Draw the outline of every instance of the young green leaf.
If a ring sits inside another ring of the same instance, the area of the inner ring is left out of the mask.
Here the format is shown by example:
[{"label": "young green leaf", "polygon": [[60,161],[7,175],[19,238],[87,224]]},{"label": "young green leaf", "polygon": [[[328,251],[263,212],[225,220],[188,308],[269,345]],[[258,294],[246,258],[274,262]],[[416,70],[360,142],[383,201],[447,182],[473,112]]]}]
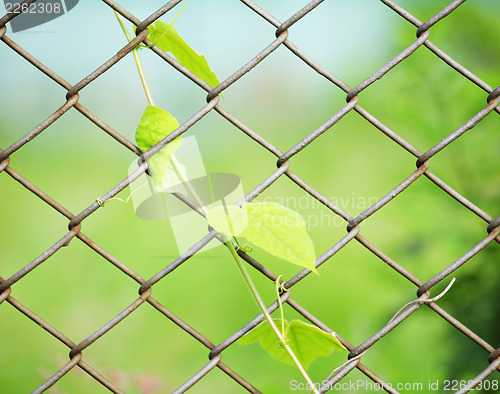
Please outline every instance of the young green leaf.
[{"label": "young green leaf", "polygon": [[[177,120],[169,113],[155,106],[147,106],[143,114],[137,127],[135,136],[138,147],[144,152],[169,135],[173,131],[179,127]],[[151,169],[154,182],[158,189],[163,189],[163,180],[166,175],[172,176],[173,172],[171,162],[172,155],[182,142],[180,136],[173,140],[149,159],[148,163]]]},{"label": "young green leaf", "polygon": [[230,205],[225,207],[221,206],[211,209],[207,214],[207,218],[209,225],[217,231],[231,237],[237,236],[247,227],[248,219],[246,212],[239,207]]},{"label": "young green leaf", "polygon": [[[333,333],[328,333],[322,330],[317,327],[298,320],[294,320],[290,322],[284,320],[285,332],[285,341],[299,360],[306,370],[317,357],[325,357],[330,355],[333,350],[342,351],[346,350]],[[260,341],[261,346],[273,357],[278,360],[290,365],[294,365],[292,360],[275,335],[268,323],[265,321],[237,341],[240,345],[244,345]],[[280,319],[273,319],[277,327],[280,328],[282,324]]]},{"label": "young green leaf", "polygon": [[163,21],[158,21],[148,27],[150,33],[148,37],[153,43],[165,52],[169,52],[185,67],[213,87],[216,87],[220,83],[216,75],[211,69],[205,57],[198,53],[185,42],[180,36],[174,27],[170,24]]},{"label": "young green leaf", "polygon": [[275,256],[317,273],[315,266],[316,259],[313,242],[307,232],[304,220],[299,214],[292,210],[275,203],[268,202],[266,203],[244,203],[241,209],[235,206],[217,207],[208,212],[207,218],[211,227],[220,232],[230,237],[240,235],[246,238],[249,242]]},{"label": "young green leaf", "polygon": [[306,229],[305,222],[298,213],[279,204],[271,202],[264,203],[247,203],[243,204],[242,209],[248,214],[248,225],[241,234],[252,244],[261,248],[275,256],[317,273],[315,266],[316,258],[313,243]]}]

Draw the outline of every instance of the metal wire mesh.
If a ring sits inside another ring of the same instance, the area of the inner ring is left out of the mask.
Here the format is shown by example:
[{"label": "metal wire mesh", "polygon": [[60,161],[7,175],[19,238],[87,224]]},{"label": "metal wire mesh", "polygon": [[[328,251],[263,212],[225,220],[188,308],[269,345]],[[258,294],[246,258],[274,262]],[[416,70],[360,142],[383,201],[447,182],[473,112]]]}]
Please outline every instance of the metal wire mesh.
[{"label": "metal wire mesh", "polygon": [[[390,393],[398,393],[397,389],[386,384],[383,377],[374,373],[369,365],[360,362],[372,346],[398,326],[424,304],[439,316],[486,351],[484,357],[490,364],[485,368],[477,367],[477,376],[456,392],[463,393],[470,391],[500,367],[500,350],[487,342],[437,304],[431,296],[434,287],[464,265],[493,241],[500,242],[500,217],[495,218],[467,199],[430,171],[431,160],[454,141],[476,126],[492,112],[500,113],[500,87],[494,89],[431,42],[429,38],[432,27],[466,1],[455,0],[425,22],[420,21],[394,1],[380,0],[391,10],[416,28],[416,39],[404,50],[353,88],[349,86],[315,61],[288,39],[289,32],[299,20],[316,9],[324,1],[313,0],[284,22],[278,20],[251,0],[241,0],[248,9],[276,28],[275,35],[260,53],[250,54],[248,62],[214,89],[152,43],[147,38],[147,26],[172,10],[182,0],[172,0],[142,21],[113,0],[102,1],[138,27],[133,41],[126,45],[107,61],[74,85],[66,81],[9,38],[6,33],[6,23],[16,17],[15,12],[0,18],[0,38],[2,43],[18,54],[67,91],[63,105],[16,142],[0,151],[0,171],[4,177],[9,176],[69,220],[69,231],[43,253],[10,277],[0,280],[0,303],[8,303],[70,349],[70,361],[33,391],[44,392],[77,366],[109,390],[116,393],[124,392],[107,377],[85,361],[85,351],[110,330],[147,303],[207,348],[209,362],[174,392],[183,392],[196,385],[203,386],[205,376],[218,368],[250,392],[260,392],[258,388],[234,371],[223,362],[223,351],[264,320],[261,314],[219,344],[213,343],[199,331],[183,321],[152,296],[153,287],[194,255],[217,234],[211,232],[163,269],[146,280],[81,232],[82,223],[92,215],[99,215],[101,203],[117,195],[148,169],[145,164],[81,212],[74,214],[43,192],[43,185],[34,185],[15,170],[15,160],[9,159],[12,154],[30,144],[36,136],[45,132],[69,110],[74,108],[125,147],[139,156],[147,159],[210,113],[217,113],[254,142],[277,157],[277,168],[245,197],[247,202],[253,200],[280,178],[287,178],[336,215],[342,218],[347,226],[347,234],[336,242],[317,259],[316,266],[321,270],[322,264],[333,264],[335,254],[354,240],[362,245],[382,262],[416,286],[418,299],[363,343],[356,345],[341,337],[341,341],[350,351],[347,364],[324,381],[323,392],[347,378],[352,370],[357,369]],[[145,44],[165,62],[165,67],[172,67],[208,92],[205,104],[168,137],[144,154],[129,140],[107,125],[79,102],[79,93],[103,74],[109,72],[141,42]],[[362,93],[421,47],[424,47],[460,75],[469,80],[484,92],[486,105],[466,122],[430,149],[423,153],[359,105]],[[45,263],[64,246],[72,247],[74,237],[78,239],[107,260],[116,268],[117,275],[121,272],[138,283],[140,296],[114,318],[79,343],[74,342],[15,298],[16,284],[37,267]],[[219,94],[238,81],[280,47],[285,47],[314,71],[346,94],[346,104],[331,115],[329,119],[285,152],[279,149],[226,110],[220,102]],[[368,121],[374,128],[415,158],[416,170],[362,213],[354,217],[316,190],[290,169],[290,162],[323,134],[328,132],[345,116],[353,111]],[[360,224],[382,209],[412,184],[419,181],[423,176],[483,221],[486,236],[438,274],[429,278],[419,278],[383,252],[361,234]],[[303,269],[283,284],[289,290],[282,294],[281,301],[294,309],[307,320],[328,332],[334,331],[305,309],[290,294],[311,272]],[[240,249],[239,255],[258,272],[273,281],[277,281],[277,275]],[[271,313],[279,307],[276,300],[268,309]]]}]

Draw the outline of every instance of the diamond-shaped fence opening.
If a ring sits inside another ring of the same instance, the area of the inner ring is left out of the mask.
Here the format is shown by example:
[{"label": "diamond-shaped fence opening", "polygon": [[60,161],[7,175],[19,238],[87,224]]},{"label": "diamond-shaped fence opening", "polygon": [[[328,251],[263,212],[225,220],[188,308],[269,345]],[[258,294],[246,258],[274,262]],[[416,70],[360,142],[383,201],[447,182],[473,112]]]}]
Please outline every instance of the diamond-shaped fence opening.
[{"label": "diamond-shaped fence opening", "polygon": [[[185,159],[199,184],[218,173],[225,179],[223,197],[249,201],[276,202],[300,213],[316,246],[318,276],[259,251],[237,250],[275,317],[279,315],[275,281],[284,282],[280,297],[287,320],[298,318],[336,335],[349,353],[335,352],[314,362],[309,370],[316,391],[363,392],[498,391],[499,347],[498,270],[500,233],[498,167],[500,114],[498,4],[490,1],[380,2],[256,2],[245,0],[223,3],[169,1],[165,4],[136,3],[26,0],[23,4],[4,2],[7,13],[0,20],[2,87],[0,170],[1,247],[0,254],[0,386],[3,392],[187,392],[263,392],[312,391],[296,370],[274,360],[257,346],[239,346],[237,341],[263,321],[234,264],[213,231],[195,230],[196,209],[186,201],[168,221],[140,207],[148,167],[144,161],[182,134]],[[162,18],[171,22],[184,5],[175,23],[185,40],[197,42],[214,68],[224,69],[220,84],[213,88],[147,39],[147,26]],[[145,102],[132,60],[135,46],[146,44],[139,52],[154,94],[180,121],[181,126],[147,152],[141,152],[132,137]],[[58,26],[65,17],[74,27],[61,36],[26,23],[26,13],[48,9],[69,14],[42,26]],[[138,27],[132,43],[124,45],[112,10]]]}]

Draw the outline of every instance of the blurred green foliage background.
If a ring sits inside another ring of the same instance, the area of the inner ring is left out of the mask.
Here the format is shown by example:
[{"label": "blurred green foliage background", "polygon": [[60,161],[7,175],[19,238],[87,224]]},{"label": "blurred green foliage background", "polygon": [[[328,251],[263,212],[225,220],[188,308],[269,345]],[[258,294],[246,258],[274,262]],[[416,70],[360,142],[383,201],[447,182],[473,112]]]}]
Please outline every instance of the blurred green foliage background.
[{"label": "blurred green foliage background", "polygon": [[[359,104],[423,153],[476,114],[486,103],[487,94],[423,47],[359,95]],[[486,236],[486,224],[423,176],[360,227],[362,235],[421,280],[429,280]],[[78,344],[137,298],[138,285],[77,239],[13,286],[12,296]],[[414,171],[416,159],[353,111],[290,161],[292,170],[354,217],[383,196]],[[10,166],[76,215],[125,178],[134,155],[73,109],[35,139],[11,156]],[[227,90],[220,105],[285,152],[345,105],[345,95],[283,47]],[[416,288],[354,240],[320,268],[320,276],[311,275],[293,289],[291,297],[356,346],[382,328],[401,306],[415,297]],[[354,87],[414,41],[416,29],[380,2],[325,2],[291,28],[289,39],[338,77]],[[146,303],[84,352],[84,359],[129,393],[171,392],[207,363],[208,350]],[[471,379],[487,366],[487,352],[424,306],[365,354],[362,362],[389,383]],[[227,251],[221,247],[195,256],[153,287],[153,297],[217,345],[259,313]],[[70,14],[32,31],[7,35],[72,84],[79,81],[119,50],[125,42],[112,11],[103,2],[82,2]],[[273,41],[274,28],[240,3],[189,0],[175,27],[191,46],[204,54],[222,81]],[[178,253],[169,222],[138,219],[131,203],[124,205],[115,200],[82,222],[82,232],[144,278],[149,278],[174,260]],[[0,276],[9,278],[67,233],[67,220],[3,172],[0,177]],[[500,177],[498,169],[500,118],[494,113],[430,160],[430,170],[493,217],[499,216]],[[68,349],[5,302],[0,307],[0,386],[5,393],[31,392],[67,362]],[[2,43],[0,50],[2,87],[0,97],[0,148],[9,147],[64,103],[66,92]],[[500,2],[480,0],[466,3],[431,29],[430,40],[493,87],[500,85],[500,41],[495,31],[500,22]],[[454,274],[458,281],[438,304],[495,347],[499,347],[499,246],[495,241]],[[207,172],[237,173],[247,193],[275,170],[276,158],[215,113],[210,113],[185,134],[197,137]],[[131,141],[146,102],[131,55],[80,92],[80,103]],[[206,93],[147,50],[140,52],[156,103],[184,122],[204,105]],[[281,178],[257,199],[284,203],[312,222],[310,232],[319,256],[346,234],[346,225],[286,178]],[[240,347],[236,343],[223,352],[223,361],[264,393],[288,392],[292,380],[302,381],[296,370],[269,357],[258,345]],[[75,368],[49,391],[55,393],[108,392],[84,373]],[[245,391],[216,368],[191,393],[236,393]],[[396,1],[423,22],[447,5],[448,1]],[[309,372],[314,381],[320,381],[345,360],[346,354],[336,353],[313,362]],[[258,2],[282,22],[304,5],[306,1],[274,1]],[[275,272],[291,278],[298,269],[257,250],[251,254]],[[122,1],[123,6],[142,19],[161,6],[161,1]],[[274,284],[250,271],[267,304],[274,300]],[[288,320],[299,317],[291,308],[284,308]],[[347,379],[368,379],[356,370]],[[434,296],[445,287],[445,282],[431,291]],[[178,7],[162,19],[170,22]],[[118,196],[126,199],[128,189]]]}]

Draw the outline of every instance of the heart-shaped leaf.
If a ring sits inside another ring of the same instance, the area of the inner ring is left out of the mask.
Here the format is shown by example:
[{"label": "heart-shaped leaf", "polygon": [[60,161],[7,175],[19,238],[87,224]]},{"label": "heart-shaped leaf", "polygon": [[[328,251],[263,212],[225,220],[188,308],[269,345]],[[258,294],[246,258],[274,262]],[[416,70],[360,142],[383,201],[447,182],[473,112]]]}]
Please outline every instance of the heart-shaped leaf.
[{"label": "heart-shaped leaf", "polygon": [[157,46],[165,52],[169,52],[185,67],[213,87],[216,87],[220,83],[216,75],[211,69],[205,57],[198,53],[185,42],[171,24],[163,21],[156,21],[154,24],[149,26],[149,34],[148,38]]},{"label": "heart-shaped leaf", "polygon": [[264,203],[244,203],[241,208],[235,206],[219,207],[213,209],[208,213],[207,218],[211,227],[230,237],[240,235],[246,238],[253,245],[261,248],[275,256],[317,273],[315,266],[316,259],[313,242],[307,232],[305,222],[298,213],[279,204],[270,202]]},{"label": "heart-shaped leaf", "polygon": [[211,209],[207,214],[207,218],[209,225],[217,231],[231,237],[238,236],[246,227],[248,223],[248,216],[244,210],[236,206],[222,206]]},{"label": "heart-shaped leaf", "polygon": [[[315,358],[329,356],[333,350],[342,351],[346,350],[333,333],[328,333],[313,325],[298,320],[294,320],[290,322],[284,321],[285,333],[284,338],[286,342],[306,370]],[[247,334],[239,339],[238,344],[245,345],[259,341],[262,347],[274,358],[290,365],[294,365],[292,360],[284,348],[276,337],[274,332],[266,320]],[[278,329],[281,329],[282,323],[280,319],[273,319]]]},{"label": "heart-shaped leaf", "polygon": [[[154,106],[147,106],[141,118],[136,130],[135,136],[138,147],[144,152],[162,140],[179,127],[177,120],[168,112]],[[169,185],[163,185],[163,180],[167,174],[170,179],[174,175],[171,164],[171,159],[173,154],[182,143],[180,136],[170,142],[159,151],[152,156],[148,161],[156,187],[160,190]]]},{"label": "heart-shaped leaf", "polygon": [[313,243],[306,229],[306,225],[303,219],[298,213],[279,204],[271,202],[263,203],[244,203],[241,209],[245,210],[248,216],[248,224],[242,234],[250,243],[263,249],[269,253],[275,256],[317,273],[315,266],[316,258]]}]

